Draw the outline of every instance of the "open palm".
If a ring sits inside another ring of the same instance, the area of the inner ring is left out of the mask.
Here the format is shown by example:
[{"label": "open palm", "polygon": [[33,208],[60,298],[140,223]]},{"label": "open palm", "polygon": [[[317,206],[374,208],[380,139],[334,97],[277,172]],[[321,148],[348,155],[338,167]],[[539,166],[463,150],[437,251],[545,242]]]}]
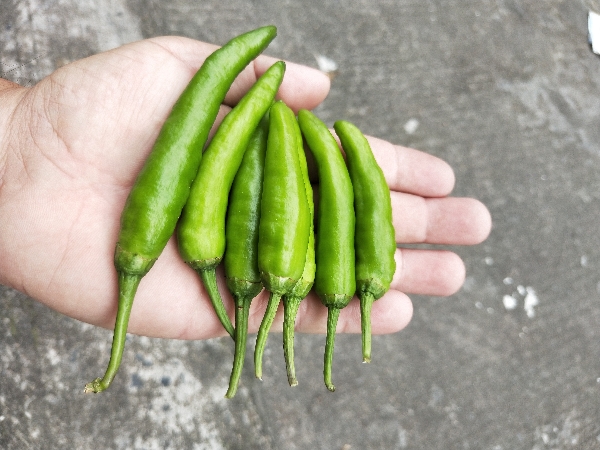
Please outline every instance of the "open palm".
[{"label": "open palm", "polygon": [[[112,259],[119,226],[119,219],[126,197],[173,103],[214,46],[186,38],[167,37],[144,40],[61,67],[32,88],[13,88],[0,92],[0,282],[19,290],[70,317],[112,329],[117,307],[117,278]],[[397,241],[463,245],[480,243],[490,231],[490,215],[482,204],[472,199],[446,197],[453,188],[454,177],[450,166],[433,156],[375,139],[370,141],[391,188]],[[181,261],[173,238],[139,287],[129,323],[130,332],[151,336],[190,339],[208,338],[225,334],[195,273]],[[397,250],[397,270],[391,291],[373,305],[373,333],[396,332],[409,322],[413,307],[405,293],[448,295],[456,291],[464,280],[464,267],[459,257],[448,251]],[[289,63],[278,97],[295,109],[312,109],[324,99],[330,86],[327,78],[315,70]],[[240,75],[227,96],[218,122],[274,60],[262,55]],[[327,311],[312,293],[300,308],[296,327],[301,332],[324,332]],[[360,320],[356,301],[343,311],[338,326],[339,331],[360,332]],[[256,332],[264,311],[266,298],[263,292],[252,305],[249,329]],[[219,272],[221,292],[231,317],[234,309]],[[281,328],[281,316],[273,326]]]}]

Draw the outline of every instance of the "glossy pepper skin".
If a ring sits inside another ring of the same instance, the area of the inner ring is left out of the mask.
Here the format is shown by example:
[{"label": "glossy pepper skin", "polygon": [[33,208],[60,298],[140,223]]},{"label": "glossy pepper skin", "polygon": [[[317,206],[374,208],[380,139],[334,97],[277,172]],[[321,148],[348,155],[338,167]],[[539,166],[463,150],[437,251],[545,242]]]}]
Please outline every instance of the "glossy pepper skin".
[{"label": "glossy pepper skin", "polygon": [[239,169],[234,179],[230,194],[226,222],[226,247],[223,260],[227,287],[235,300],[235,350],[233,366],[226,398],[233,398],[236,393],[243,366],[247,339],[249,308],[254,297],[259,294],[263,287],[258,266],[258,235],[265,157],[269,125],[268,112],[260,122],[252,136]]},{"label": "glossy pepper skin", "polygon": [[283,337],[283,344],[288,382],[290,386],[296,386],[298,383],[295,372],[294,355],[294,333],[295,321],[298,309],[301,302],[309,293],[314,283],[316,266],[315,261],[314,215],[313,189],[310,182],[305,152],[301,134],[298,129],[297,137],[298,139],[298,154],[306,191],[307,200],[309,205],[310,221],[309,238],[305,263],[302,275],[300,279],[294,286],[291,291],[282,297],[284,308]]},{"label": "glossy pepper skin", "polygon": [[230,189],[254,130],[273,102],[284,75],[286,64],[282,61],[277,61],[263,74],[241,100],[229,113],[218,128],[205,152],[197,175],[192,185],[188,199],[183,209],[178,228],[178,237],[179,251],[185,262],[199,274],[208,293],[218,317],[229,334],[234,338],[234,330],[227,314],[217,287],[215,269],[222,259],[225,251],[225,222]]},{"label": "glossy pepper skin", "polygon": [[328,310],[327,333],[324,361],[324,381],[330,392],[335,390],[331,376],[335,331],[340,310],[350,302],[356,290],[355,271],[355,251],[354,246],[355,218],[353,189],[346,165],[336,141],[324,123],[308,110],[299,110],[298,119],[302,133],[315,159],[319,180],[319,198],[316,225],[316,269],[314,290]]},{"label": "glossy pepper skin", "polygon": [[370,315],[372,303],[384,295],[389,289],[396,267],[394,256],[396,249],[395,232],[392,220],[392,208],[389,188],[382,171],[376,161],[366,138],[356,126],[346,121],[336,121],[333,126],[346,155],[347,166],[354,190],[354,203],[356,216],[355,237],[357,294],[361,307],[362,348],[364,362],[371,362],[371,326]]},{"label": "glossy pepper skin", "polygon": [[108,388],[120,366],[131,308],[140,280],[150,269],[166,245],[174,230],[183,207],[188,197],[191,184],[197,172],[202,156],[202,150],[226,94],[237,75],[256,57],[261,53],[276,36],[276,27],[268,26],[248,32],[233,39],[208,57],[177,100],[161,129],[153,148],[135,182],[124,206],[114,258],[114,263],[118,274],[119,292],[118,308],[110,360],[104,376],[96,379],[85,386],[84,392],[98,393]]},{"label": "glossy pepper skin", "polygon": [[298,156],[298,125],[293,111],[279,100],[271,106],[270,115],[270,124],[265,164],[259,233],[258,262],[263,284],[270,293],[269,303],[258,332],[254,357],[256,378],[262,378],[262,357],[267,337],[282,296],[290,292],[303,273],[309,237],[310,215],[306,194],[306,190]]}]

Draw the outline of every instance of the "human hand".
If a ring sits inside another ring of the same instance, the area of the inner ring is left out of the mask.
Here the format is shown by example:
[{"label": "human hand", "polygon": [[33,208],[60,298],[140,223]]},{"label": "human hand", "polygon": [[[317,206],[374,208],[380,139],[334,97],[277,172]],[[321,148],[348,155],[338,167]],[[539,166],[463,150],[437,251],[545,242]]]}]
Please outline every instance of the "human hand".
[{"label": "human hand", "polygon": [[[117,308],[117,276],[112,262],[121,211],[130,189],[173,103],[208,54],[217,47],[185,38],[165,37],[137,42],[66,65],[30,88],[0,85],[0,247],[0,282],[23,292],[59,312],[82,321],[112,329]],[[427,154],[372,138],[370,142],[391,188],[397,242],[463,245],[477,244],[486,238],[491,226],[488,210],[477,200],[447,197],[454,185],[453,171],[444,161]],[[130,333],[166,338],[201,339],[226,335],[195,272],[182,262],[173,237],[152,269],[139,285],[129,323]],[[389,333],[403,328],[411,319],[412,305],[406,293],[449,296],[460,288],[464,279],[464,266],[457,254],[440,250],[399,249],[396,253],[397,269],[390,291],[372,306],[372,333]],[[288,63],[286,74],[278,95],[294,110],[314,108],[327,96],[330,81],[317,70]],[[239,76],[228,94],[217,123],[275,59],[261,56]],[[301,304],[297,319],[297,331],[324,332],[327,312],[313,293]],[[337,329],[342,332],[361,332],[358,302],[354,301],[341,314]],[[248,331],[257,331],[268,299],[264,292],[252,304]],[[219,286],[229,314],[233,317],[233,305],[219,268]],[[281,329],[282,315],[276,318],[272,330]]]}]

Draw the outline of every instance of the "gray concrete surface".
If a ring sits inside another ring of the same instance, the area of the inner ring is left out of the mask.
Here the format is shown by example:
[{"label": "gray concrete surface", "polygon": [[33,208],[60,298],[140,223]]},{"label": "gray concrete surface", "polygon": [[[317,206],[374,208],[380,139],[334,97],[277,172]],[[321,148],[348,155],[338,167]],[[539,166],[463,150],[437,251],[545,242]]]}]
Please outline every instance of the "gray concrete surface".
[{"label": "gray concrete surface", "polygon": [[466,262],[468,276],[462,291],[446,299],[413,296],[415,311],[413,322],[402,333],[374,338],[375,360],[369,367],[358,362],[359,336],[338,337],[335,366],[337,391],[331,395],[321,382],[322,336],[299,335],[297,341],[300,387],[287,387],[279,339],[268,341],[264,383],[256,382],[246,370],[238,396],[232,402],[223,400],[232,360],[231,341],[180,342],[130,336],[119,376],[108,393],[93,397],[82,395],[81,384],[103,370],[112,333],[62,317],[12,289],[0,288],[0,447],[4,449],[409,449],[554,450],[600,448],[600,239],[598,231],[600,204],[600,60],[587,45],[586,17],[589,7],[600,12],[600,2],[580,0],[341,0],[215,1],[95,0],[0,0],[0,57],[2,76],[30,85],[65,63],[136,39],[175,33],[220,44],[239,32],[270,22],[278,26],[279,36],[269,49],[270,54],[315,66],[315,55],[326,55],[340,66],[329,97],[316,112],[330,124],[339,117],[353,120],[369,134],[435,154],[450,162],[458,175],[455,195],[477,197],[490,208],[494,221],[492,236],[481,246],[456,249]]}]

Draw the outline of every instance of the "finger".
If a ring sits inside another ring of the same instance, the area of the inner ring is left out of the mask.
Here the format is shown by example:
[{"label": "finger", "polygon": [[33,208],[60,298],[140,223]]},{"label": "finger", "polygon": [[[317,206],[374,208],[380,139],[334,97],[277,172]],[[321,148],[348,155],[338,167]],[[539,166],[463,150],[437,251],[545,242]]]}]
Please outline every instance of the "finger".
[{"label": "finger", "polygon": [[457,292],[464,283],[465,275],[465,265],[459,256],[452,252],[443,250],[397,249],[395,254],[396,270],[390,288],[410,294],[438,296],[448,296]]},{"label": "finger", "polygon": [[[296,112],[300,109],[313,109],[323,101],[329,92],[330,80],[324,73],[314,68],[286,61],[286,71],[276,98],[283,100],[290,108]],[[234,106],[264,72],[279,59],[264,55],[260,55],[237,77],[226,97],[224,103],[230,106]]]},{"label": "finger", "polygon": [[[389,290],[385,295],[373,303],[371,314],[371,318],[372,334],[384,334],[393,333],[401,330],[406,327],[412,318],[413,308],[412,302],[405,293],[395,290]],[[336,333],[361,333],[360,304],[359,300],[355,297],[341,312],[336,329]],[[324,311],[318,321],[315,321],[318,326],[317,332],[324,333],[326,328],[327,310],[323,307]]]},{"label": "finger", "polygon": [[[411,320],[413,311],[412,302],[406,294],[395,290],[391,290],[373,304],[371,315],[372,329],[372,334],[384,334],[396,332],[404,328]],[[308,297],[301,302],[296,319],[295,330],[304,333],[325,334],[328,310],[312,291]],[[360,306],[356,296],[346,307],[341,310],[336,329],[337,333],[361,333]],[[268,298],[262,294],[253,301],[249,323],[249,332],[256,332],[262,319]],[[276,333],[282,332],[283,322],[283,306],[281,303],[270,330]]]},{"label": "finger", "polygon": [[491,217],[489,211],[480,201],[470,198],[447,198],[443,199],[427,199],[429,217],[426,238],[424,242],[438,244],[465,245],[474,245],[483,242],[488,236],[491,230]]},{"label": "finger", "polygon": [[491,229],[491,217],[489,212],[483,204],[477,200],[469,198],[456,198],[452,197],[440,198],[424,198],[416,195],[392,192],[391,196],[394,226],[396,235],[396,243],[422,243],[448,245],[474,245],[483,242],[489,234]]},{"label": "finger", "polygon": [[452,191],[455,181],[454,173],[450,165],[441,159],[421,151],[392,144],[384,140],[373,137],[367,136],[374,155],[383,172],[391,190],[396,191],[410,193],[424,197],[444,197]]},{"label": "finger", "polygon": [[[454,294],[462,286],[465,276],[465,268],[461,259],[453,252],[407,249],[397,249],[395,256],[397,269],[391,284],[391,289],[380,299],[374,303],[371,317],[374,334],[392,333],[400,330],[406,326],[412,317],[412,304],[406,293],[425,295],[446,296]],[[315,333],[325,333],[327,318],[327,309],[312,291],[309,296],[301,303],[296,320],[296,330],[300,332]],[[338,332],[351,333],[360,333],[360,305],[355,297],[341,312],[337,328]],[[256,331],[260,325],[268,299],[268,294],[264,292],[253,301],[249,320],[249,330]],[[283,315],[283,306],[281,303],[273,323],[271,330],[277,332],[282,331]]]},{"label": "finger", "polygon": [[[323,101],[329,92],[330,84],[330,79],[319,70],[290,62],[286,62],[286,72],[276,97],[283,100],[290,108],[296,112],[300,109],[313,109]],[[238,76],[228,92],[219,114],[211,131],[211,137],[224,117],[243,96],[264,72],[279,59],[261,55],[246,69]]]},{"label": "finger", "polygon": [[[286,61],[286,72],[278,93],[278,98],[282,99],[295,111],[301,108],[312,109],[324,100],[330,89],[330,79],[323,73],[316,69]],[[166,50],[182,63],[187,70],[187,75],[190,79],[199,68],[207,57],[219,47],[215,45],[180,37],[160,37],[149,40]],[[229,106],[234,106],[266,70],[279,59],[261,54],[239,74],[227,94],[224,103]]]}]

